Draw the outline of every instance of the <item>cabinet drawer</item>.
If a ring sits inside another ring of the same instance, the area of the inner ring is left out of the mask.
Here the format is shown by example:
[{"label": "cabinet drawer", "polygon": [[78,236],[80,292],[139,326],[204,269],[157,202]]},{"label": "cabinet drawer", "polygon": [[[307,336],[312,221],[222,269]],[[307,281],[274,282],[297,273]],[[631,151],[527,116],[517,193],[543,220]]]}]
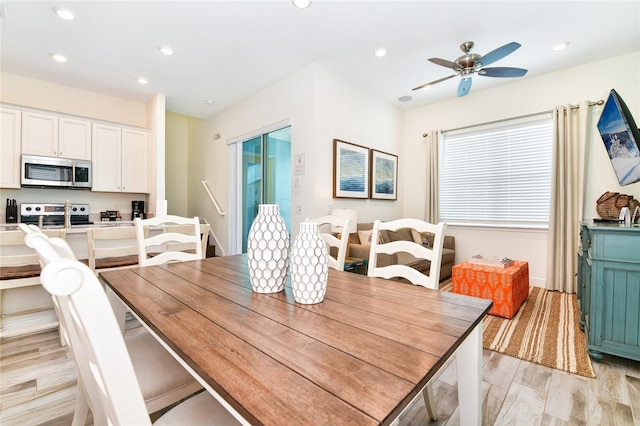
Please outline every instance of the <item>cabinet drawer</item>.
[{"label": "cabinet drawer", "polygon": [[591,244],[591,254],[593,260],[612,260],[621,261],[640,262],[640,233],[601,232],[597,232],[592,235]]}]

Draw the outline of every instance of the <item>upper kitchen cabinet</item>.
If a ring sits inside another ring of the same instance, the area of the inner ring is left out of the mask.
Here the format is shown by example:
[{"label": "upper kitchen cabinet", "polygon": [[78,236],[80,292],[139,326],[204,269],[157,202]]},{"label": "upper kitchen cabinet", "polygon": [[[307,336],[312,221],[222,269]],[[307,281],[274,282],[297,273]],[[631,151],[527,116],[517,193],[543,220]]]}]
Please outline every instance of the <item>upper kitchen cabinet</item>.
[{"label": "upper kitchen cabinet", "polygon": [[148,131],[128,128],[122,128],[122,191],[136,193],[149,193],[149,141],[150,137]]},{"label": "upper kitchen cabinet", "polygon": [[22,111],[17,109],[2,106],[0,109],[0,156],[1,165],[0,170],[0,188],[20,188],[20,171],[21,163],[20,159],[21,151],[21,125]]},{"label": "upper kitchen cabinet", "polygon": [[93,178],[92,191],[111,192],[149,193],[149,135],[148,131],[94,123],[92,134]]},{"label": "upper kitchen cabinet", "polygon": [[22,153],[25,154],[87,160],[91,160],[91,122],[84,120],[25,110],[22,115]]}]

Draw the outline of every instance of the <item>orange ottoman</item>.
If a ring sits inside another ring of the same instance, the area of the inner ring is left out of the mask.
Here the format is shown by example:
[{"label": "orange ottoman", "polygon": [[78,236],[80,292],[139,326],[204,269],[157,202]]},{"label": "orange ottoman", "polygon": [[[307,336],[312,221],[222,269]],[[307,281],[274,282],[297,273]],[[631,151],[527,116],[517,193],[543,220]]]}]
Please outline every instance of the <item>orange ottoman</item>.
[{"label": "orange ottoman", "polygon": [[495,315],[507,318],[512,318],[529,295],[529,282],[528,261],[516,261],[509,267],[495,267],[465,262],[453,266],[452,281],[452,292],[491,300],[495,303],[489,313]]}]

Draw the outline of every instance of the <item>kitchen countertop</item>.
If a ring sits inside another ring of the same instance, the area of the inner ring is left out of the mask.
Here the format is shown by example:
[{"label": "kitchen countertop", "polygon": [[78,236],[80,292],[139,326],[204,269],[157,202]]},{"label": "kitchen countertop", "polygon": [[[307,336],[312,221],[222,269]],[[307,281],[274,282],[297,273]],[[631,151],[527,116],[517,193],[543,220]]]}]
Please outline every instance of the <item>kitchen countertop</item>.
[{"label": "kitchen countertop", "polygon": [[[92,224],[75,225],[71,225],[67,230],[67,234],[80,233],[86,233],[86,229],[90,228],[107,227],[134,226],[134,221],[112,221],[110,222],[95,222]],[[15,230],[19,229],[16,223],[0,223],[0,230]],[[57,225],[53,226],[44,226],[43,229],[62,229],[65,227],[61,225]]]}]

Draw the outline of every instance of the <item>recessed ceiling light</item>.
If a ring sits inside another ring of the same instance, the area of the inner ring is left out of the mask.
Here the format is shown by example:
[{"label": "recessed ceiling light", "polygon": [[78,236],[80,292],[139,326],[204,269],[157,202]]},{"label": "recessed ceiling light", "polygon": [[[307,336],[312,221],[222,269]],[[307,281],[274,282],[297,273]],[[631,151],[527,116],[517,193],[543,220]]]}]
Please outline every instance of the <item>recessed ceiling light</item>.
[{"label": "recessed ceiling light", "polygon": [[412,100],[412,97],[407,95],[406,95],[398,98],[398,101],[403,102],[407,102]]},{"label": "recessed ceiling light", "polygon": [[169,56],[173,55],[176,52],[171,47],[167,46],[158,46],[158,50],[163,54]]},{"label": "recessed ceiling light", "polygon": [[215,101],[211,99],[206,99],[205,102],[207,105],[214,105],[215,103]]},{"label": "recessed ceiling light", "polygon": [[375,50],[374,55],[377,57],[383,57],[387,55],[387,50],[383,48],[378,48],[380,49]]},{"label": "recessed ceiling light", "polygon": [[298,8],[303,9],[304,9],[310,6],[311,4],[311,0],[292,0],[293,5]]},{"label": "recessed ceiling light", "polygon": [[568,47],[570,43],[567,41],[562,41],[564,42],[560,42],[552,46],[552,50],[555,51],[559,51],[564,49]]},{"label": "recessed ceiling light", "polygon": [[53,11],[61,18],[67,20],[73,20],[75,17],[72,12],[66,9],[62,9],[54,8]]},{"label": "recessed ceiling light", "polygon": [[52,59],[53,59],[58,62],[66,62],[67,60],[67,59],[64,55],[57,53],[51,53],[50,55]]},{"label": "recessed ceiling light", "polygon": [[143,85],[149,84],[148,83],[149,81],[145,78],[143,77],[139,77],[135,80],[139,83]]}]

